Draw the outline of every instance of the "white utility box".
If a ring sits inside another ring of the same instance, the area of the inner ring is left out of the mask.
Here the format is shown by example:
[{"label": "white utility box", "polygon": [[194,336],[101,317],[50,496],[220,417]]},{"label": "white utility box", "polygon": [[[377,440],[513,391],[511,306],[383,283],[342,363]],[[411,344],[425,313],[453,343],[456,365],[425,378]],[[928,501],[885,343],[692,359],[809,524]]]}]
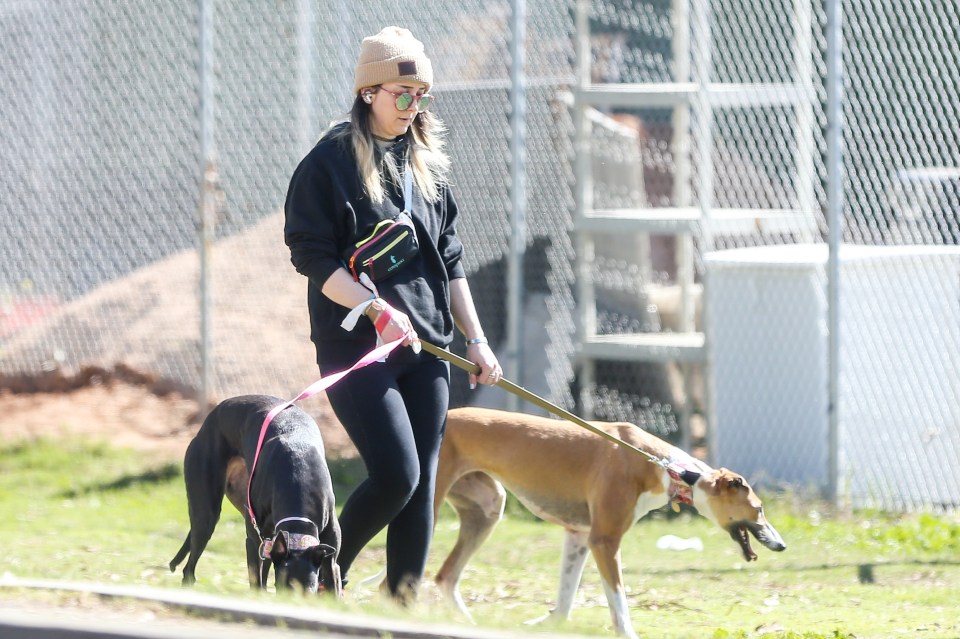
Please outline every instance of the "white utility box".
[{"label": "white utility box", "polygon": [[[841,496],[853,504],[895,509],[925,507],[960,508],[960,248],[944,246],[871,247],[844,245],[840,251],[838,450],[838,485]],[[707,344],[711,366],[714,413],[711,417],[714,461],[756,481],[823,489],[829,480],[827,248],[825,244],[758,247],[714,252],[705,257]]]}]

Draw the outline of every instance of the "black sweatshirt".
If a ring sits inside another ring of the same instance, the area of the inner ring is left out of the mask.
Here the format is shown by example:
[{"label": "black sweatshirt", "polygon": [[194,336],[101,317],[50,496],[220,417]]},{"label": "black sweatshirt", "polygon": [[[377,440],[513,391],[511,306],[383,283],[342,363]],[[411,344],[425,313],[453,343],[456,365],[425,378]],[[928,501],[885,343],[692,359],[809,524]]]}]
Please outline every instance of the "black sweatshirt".
[{"label": "black sweatshirt", "polygon": [[[339,325],[350,309],[333,302],[321,292],[322,286],[337,269],[344,267],[344,255],[352,244],[369,235],[379,221],[395,217],[403,208],[402,185],[387,183],[387,196],[382,203],[374,203],[365,192],[353,151],[347,139],[332,137],[328,132],[302,160],[292,176],[286,199],[284,235],[296,270],[308,278],[308,303],[311,325],[311,338],[317,348],[317,363],[333,367],[350,365],[375,346],[377,333],[369,319],[362,317],[353,331],[347,331]],[[441,347],[448,346],[453,338],[454,323],[450,309],[450,280],[466,276],[461,262],[463,247],[456,233],[458,210],[452,192],[445,185],[439,203],[429,205],[414,188],[412,216],[419,243],[419,253],[393,276],[377,284],[380,297],[409,316],[420,338]],[[395,157],[405,158],[407,135],[392,143],[390,150]]]}]

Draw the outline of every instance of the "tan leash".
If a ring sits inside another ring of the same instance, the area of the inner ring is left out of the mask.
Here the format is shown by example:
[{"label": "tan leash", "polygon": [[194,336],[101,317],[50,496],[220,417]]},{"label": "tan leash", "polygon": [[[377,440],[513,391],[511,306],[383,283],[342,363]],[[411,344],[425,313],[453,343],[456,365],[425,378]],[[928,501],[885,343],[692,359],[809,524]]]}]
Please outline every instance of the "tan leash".
[{"label": "tan leash", "polygon": [[[559,417],[567,420],[617,445],[643,456],[648,460],[664,468],[668,467],[669,463],[602,430],[576,415],[522,387],[502,377],[495,385],[536,405]],[[447,361],[468,373],[478,374],[482,371],[479,366],[447,350],[421,340],[420,343],[424,350]],[[690,469],[685,468],[680,473],[680,478],[689,485],[693,485],[699,479],[700,474]]]}]

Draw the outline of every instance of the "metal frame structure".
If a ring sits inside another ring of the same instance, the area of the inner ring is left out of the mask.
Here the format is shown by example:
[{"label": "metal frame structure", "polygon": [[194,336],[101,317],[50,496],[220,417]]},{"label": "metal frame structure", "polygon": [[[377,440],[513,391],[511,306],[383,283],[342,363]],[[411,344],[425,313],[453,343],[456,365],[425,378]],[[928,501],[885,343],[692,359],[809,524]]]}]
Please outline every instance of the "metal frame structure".
[{"label": "metal frame structure", "polygon": [[[577,36],[577,85],[574,92],[576,277],[579,304],[578,343],[581,377],[581,405],[588,418],[593,416],[596,360],[626,361],[677,362],[683,372],[684,398],[679,417],[682,446],[690,446],[690,407],[691,366],[704,365],[704,380],[709,380],[708,336],[695,330],[695,251],[711,252],[716,234],[754,234],[758,232],[791,232],[806,242],[816,233],[813,116],[812,10],[808,0],[795,0],[794,83],[739,84],[713,82],[710,0],[672,0],[674,81],[667,83],[593,84],[591,74],[590,0],[577,0],[575,23]],[[597,334],[595,292],[591,274],[597,235],[657,233],[676,236],[677,283],[681,292],[681,329],[674,333]],[[673,108],[674,188],[673,207],[598,210],[593,208],[589,108]],[[714,208],[713,126],[715,109],[755,107],[792,107],[795,117],[796,207],[787,209]],[[696,174],[699,202],[693,203],[691,183],[695,161],[698,165]],[[709,424],[712,414],[708,381],[703,395]]]}]

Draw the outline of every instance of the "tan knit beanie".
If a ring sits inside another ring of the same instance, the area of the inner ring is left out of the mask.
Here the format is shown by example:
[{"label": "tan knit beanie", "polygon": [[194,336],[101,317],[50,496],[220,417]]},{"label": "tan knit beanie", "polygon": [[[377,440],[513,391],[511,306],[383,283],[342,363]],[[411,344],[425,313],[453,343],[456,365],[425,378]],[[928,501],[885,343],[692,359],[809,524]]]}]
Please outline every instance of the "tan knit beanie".
[{"label": "tan knit beanie", "polygon": [[431,62],[425,54],[423,43],[416,39],[410,31],[404,28],[392,26],[383,29],[376,35],[364,38],[361,45],[361,51],[355,71],[354,96],[363,88],[402,80],[423,82],[429,91],[433,81],[433,74]]}]

